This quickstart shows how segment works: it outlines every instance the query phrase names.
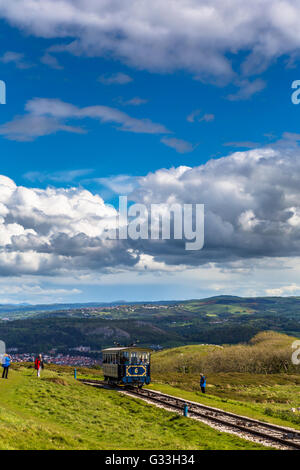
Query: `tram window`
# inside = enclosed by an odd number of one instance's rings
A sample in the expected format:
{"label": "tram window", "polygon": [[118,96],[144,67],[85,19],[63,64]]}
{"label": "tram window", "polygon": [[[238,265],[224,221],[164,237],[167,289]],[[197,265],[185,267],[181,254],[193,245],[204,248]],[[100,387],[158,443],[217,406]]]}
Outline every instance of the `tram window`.
{"label": "tram window", "polygon": [[142,355],[141,359],[142,363],[146,364],[149,363],[149,354],[147,353],[142,353]]}
{"label": "tram window", "polygon": [[147,362],[147,354],[140,352],[133,352],[132,351],[130,360],[131,364],[142,364]]}
{"label": "tram window", "polygon": [[128,353],[124,352],[120,354],[120,364],[125,364],[128,360]]}
{"label": "tram window", "polygon": [[132,352],[131,355],[131,364],[136,364],[137,362],[137,357],[136,352]]}

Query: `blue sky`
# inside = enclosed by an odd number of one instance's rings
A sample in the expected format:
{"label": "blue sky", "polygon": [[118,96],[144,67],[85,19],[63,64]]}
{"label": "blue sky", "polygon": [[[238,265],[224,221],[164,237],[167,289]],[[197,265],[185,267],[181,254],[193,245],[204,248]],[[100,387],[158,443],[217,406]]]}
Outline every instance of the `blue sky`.
{"label": "blue sky", "polygon": [[[292,1],[257,2],[257,11],[253,11],[240,0],[233,0],[225,7],[214,0],[208,14],[206,1],[172,2],[171,14],[158,2],[154,2],[151,10],[143,0],[139,13],[135,8],[135,0],[122,7],[114,0],[110,6],[103,0],[98,3],[66,0],[33,0],[35,11],[23,0],[16,0],[15,7],[0,0],[0,28],[1,32],[0,77],[7,84],[7,104],[0,107],[1,174],[15,183],[2,182],[3,187],[10,186],[9,199],[0,199],[5,207],[0,234],[0,302],[26,302],[137,300],[178,299],[228,293],[243,295],[298,295],[298,213],[297,192],[293,184],[297,172],[300,108],[291,103],[291,83],[300,78],[298,37],[289,33],[299,29],[294,20],[299,7]],[[172,247],[137,247],[139,262],[134,261],[129,247],[103,248],[84,263],[86,245],[89,249],[96,244],[87,208],[79,215],[78,205],[84,205],[87,190],[89,203],[94,203],[98,194],[106,204],[115,203],[119,194],[133,194],[133,200],[143,202],[146,194],[153,196],[153,202],[164,202],[170,195],[180,202],[197,202],[206,204],[208,225],[204,251],[194,260]],[[52,213],[50,209],[71,202],[65,213]],[[64,227],[58,220],[74,211]],[[249,162],[249,181],[241,158]],[[82,233],[90,239],[79,246],[78,241]],[[279,236],[282,246],[270,251]],[[62,203],[55,188],[65,191]],[[221,204],[226,198],[234,214]],[[176,173],[179,166],[190,167],[183,173]],[[231,242],[226,230],[231,225]],[[261,186],[254,186],[261,176]],[[197,15],[191,15],[189,5]],[[260,9],[266,7],[263,18]],[[241,157],[232,155],[241,151]]]}
{"label": "blue sky", "polygon": [[[1,108],[1,124],[9,121],[17,115],[23,115],[26,103],[36,97],[52,99],[56,98],[80,107],[102,105],[119,109],[135,118],[146,118],[163,125],[170,131],[170,136],[191,144],[181,153],[159,142],[164,134],[157,135],[139,134],[118,131],[114,125],[108,124],[101,125],[87,118],[79,123],[86,133],[77,135],[61,132],[40,137],[31,142],[18,142],[1,138],[2,151],[11,157],[2,161],[2,171],[20,184],[27,184],[23,174],[30,172],[51,172],[91,169],[94,177],[126,174],[135,176],[144,175],[159,168],[183,165],[195,166],[227,154],[236,149],[244,150],[247,143],[254,146],[263,145],[278,139],[284,131],[298,132],[299,109],[291,104],[291,83],[297,76],[297,68],[286,68],[286,58],[281,58],[259,77],[265,81],[265,88],[246,99],[229,100],[227,96],[237,93],[237,87],[230,83],[225,86],[203,83],[184,71],[164,73],[152,73],[127,67],[115,60],[96,58],[78,57],[65,53],[56,54],[61,69],[56,69],[41,63],[41,59],[53,41],[33,37],[7,25],[3,20],[1,26],[3,41],[0,55],[4,57],[8,50],[24,55],[19,65],[16,60],[1,64],[1,78],[7,83],[7,105]],[[122,84],[105,84],[98,80],[102,76],[108,78],[118,74],[124,74],[132,81]],[[135,97],[146,101],[138,105],[129,104]],[[194,115],[194,122],[189,122],[187,118]],[[48,182],[35,182],[44,187]]]}

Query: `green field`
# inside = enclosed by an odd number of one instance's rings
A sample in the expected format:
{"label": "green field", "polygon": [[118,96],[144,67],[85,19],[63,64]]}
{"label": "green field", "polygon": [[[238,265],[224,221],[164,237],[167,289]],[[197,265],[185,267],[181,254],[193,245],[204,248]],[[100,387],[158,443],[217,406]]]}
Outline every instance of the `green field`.
{"label": "green field", "polygon": [[[264,332],[255,337],[247,344],[229,346],[195,345],[166,350],[154,354],[152,360],[152,388],[188,399],[255,418],[300,429],[300,366],[292,366],[291,361],[291,344],[295,338],[271,332]],[[199,386],[199,376],[202,371],[207,377],[207,392],[205,396],[200,393]]]}
{"label": "green field", "polygon": [[203,424],[153,406],[136,399],[125,396],[116,391],[102,390],[88,387],[72,379],[72,369],[58,366],[44,371],[43,378],[37,379],[32,368],[22,367],[12,370],[8,380],[0,380],[0,449],[114,449],[151,449],[155,450],[170,449],[259,449],[263,447],[229,434],[218,432]]}
{"label": "green field", "polygon": [[[7,381],[0,379],[0,449],[101,449],[112,450],[149,449],[153,450],[174,449],[256,449],[260,446],[226,433],[221,433],[201,423],[124,395],[117,391],[92,388],[74,380],[72,367],[47,365],[41,380],[36,377],[31,364],[14,364]],[[247,343],[235,345],[209,345],[205,344],[189,345],[157,352],[152,355],[152,379],[151,388],[173,395],[265,421],[300,429],[300,367],[291,363],[291,345],[295,338],[269,331],[259,333]],[[78,368],[79,377],[102,378],[101,368],[90,369]],[[201,394],[199,388],[199,372],[204,372],[207,377],[207,394]]]}

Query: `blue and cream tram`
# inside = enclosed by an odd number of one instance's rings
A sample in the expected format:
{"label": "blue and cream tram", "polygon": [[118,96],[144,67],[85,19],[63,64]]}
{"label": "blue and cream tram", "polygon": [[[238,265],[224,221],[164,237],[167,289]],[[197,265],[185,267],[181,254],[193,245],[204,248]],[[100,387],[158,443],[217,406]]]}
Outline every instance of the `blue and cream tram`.
{"label": "blue and cream tram", "polygon": [[124,385],[129,384],[141,387],[146,384],[150,384],[150,365],[151,349],[133,346],[127,347],[114,347],[102,350],[103,364],[103,371],[105,380],[110,383],[114,383]]}

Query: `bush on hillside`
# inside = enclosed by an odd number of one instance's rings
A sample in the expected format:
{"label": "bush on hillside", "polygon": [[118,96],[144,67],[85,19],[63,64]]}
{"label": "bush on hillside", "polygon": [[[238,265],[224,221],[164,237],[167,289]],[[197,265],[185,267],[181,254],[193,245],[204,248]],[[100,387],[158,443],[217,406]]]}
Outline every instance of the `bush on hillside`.
{"label": "bush on hillside", "polygon": [[270,331],[257,333],[248,343],[222,347],[213,346],[209,346],[205,349],[201,346],[192,346],[186,347],[164,352],[164,356],[154,357],[153,364],[153,372],[161,374],[170,372],[179,373],[190,373],[199,374],[202,370],[206,373],[232,372],[262,374],[291,373],[300,373],[300,367],[292,364],[291,357],[293,351],[291,347],[294,339],[289,336]]}

